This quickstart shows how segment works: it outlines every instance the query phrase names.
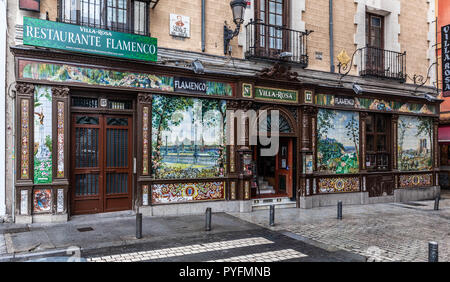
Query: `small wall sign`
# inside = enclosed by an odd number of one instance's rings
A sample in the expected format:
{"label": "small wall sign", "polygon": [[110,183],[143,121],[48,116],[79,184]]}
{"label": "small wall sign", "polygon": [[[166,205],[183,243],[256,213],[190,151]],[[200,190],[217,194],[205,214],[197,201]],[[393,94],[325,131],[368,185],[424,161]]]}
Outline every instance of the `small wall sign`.
{"label": "small wall sign", "polygon": [[441,30],[442,50],[442,73],[443,89],[442,87],[444,97],[449,97],[450,95],[450,25],[446,25],[448,26],[443,26]]}
{"label": "small wall sign", "polygon": [[243,83],[242,86],[242,96],[246,98],[251,98],[252,96],[252,84]]}
{"label": "small wall sign", "polygon": [[293,90],[289,90],[279,89],[269,88],[255,87],[255,98],[263,100],[269,100],[283,102],[298,102],[298,91]]}
{"label": "small wall sign", "polygon": [[305,102],[306,103],[312,103],[313,101],[313,92],[308,90],[304,92],[305,98],[304,96]]}
{"label": "small wall sign", "polygon": [[189,38],[190,36],[190,17],[174,14],[170,14],[170,35],[180,37]]}
{"label": "small wall sign", "polygon": [[335,106],[353,107],[355,107],[355,99],[352,97],[344,96],[340,96],[336,95],[334,99],[334,102]]}
{"label": "small wall sign", "polygon": [[26,10],[36,12],[40,12],[40,0],[19,0],[19,9],[24,10]]}
{"label": "small wall sign", "polygon": [[174,91],[177,92],[182,92],[197,93],[206,94],[207,92],[207,88],[206,81],[201,79],[190,78],[180,77],[174,77]]}

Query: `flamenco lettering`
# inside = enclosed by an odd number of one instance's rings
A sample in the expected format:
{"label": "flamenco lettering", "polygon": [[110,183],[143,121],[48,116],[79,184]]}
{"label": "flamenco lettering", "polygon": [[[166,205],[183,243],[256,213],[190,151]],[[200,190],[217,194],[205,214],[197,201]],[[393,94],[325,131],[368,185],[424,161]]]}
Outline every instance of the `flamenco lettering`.
{"label": "flamenco lettering", "polygon": [[[104,43],[101,36],[85,33],[98,33],[97,30],[80,27],[81,33],[76,33],[69,31],[56,30],[54,29],[28,25],[26,28],[26,36],[31,38],[47,40],[71,44],[85,45],[92,47],[103,48],[102,41],[106,48],[115,50],[126,51],[135,53],[154,54],[156,53],[156,47],[150,44],[124,40],[107,37]],[[111,35],[111,33],[105,31],[100,35]]]}

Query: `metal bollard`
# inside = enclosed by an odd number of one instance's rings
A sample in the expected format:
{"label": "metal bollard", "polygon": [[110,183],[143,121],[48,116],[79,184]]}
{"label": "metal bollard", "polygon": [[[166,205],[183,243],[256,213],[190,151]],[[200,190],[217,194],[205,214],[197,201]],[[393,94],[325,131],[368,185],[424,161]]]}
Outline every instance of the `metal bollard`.
{"label": "metal bollard", "polygon": [[434,209],[435,210],[439,210],[439,205],[440,195],[439,195],[435,198]]}
{"label": "metal bollard", "polygon": [[438,262],[438,243],[436,242],[429,242],[429,252],[428,261],[431,262]]}
{"label": "metal bollard", "polygon": [[342,220],[342,201],[338,201],[337,208],[337,219]]}
{"label": "metal bollard", "polygon": [[269,222],[270,220],[269,224],[270,226],[274,226],[275,225],[274,221],[275,217],[275,205],[270,205],[270,215]]}
{"label": "metal bollard", "polygon": [[211,208],[207,208],[206,211],[206,216],[205,231],[211,231]]}
{"label": "metal bollard", "polygon": [[137,239],[141,239],[142,237],[142,214],[140,213],[136,213],[136,237]]}

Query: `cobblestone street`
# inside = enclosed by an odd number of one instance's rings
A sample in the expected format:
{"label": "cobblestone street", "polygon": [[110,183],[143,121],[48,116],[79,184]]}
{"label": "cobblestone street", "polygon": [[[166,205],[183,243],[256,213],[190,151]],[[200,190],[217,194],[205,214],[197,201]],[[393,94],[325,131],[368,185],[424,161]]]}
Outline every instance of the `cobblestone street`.
{"label": "cobblestone street", "polygon": [[343,221],[336,220],[336,207],[325,207],[308,210],[290,209],[276,209],[275,227],[269,227],[269,211],[265,210],[244,214],[233,214],[233,215],[264,227],[283,232],[292,236],[301,236],[306,242],[325,248],[331,249],[335,248],[344,250],[369,257],[369,261],[409,261],[417,262],[428,261],[428,241],[435,241],[439,243],[439,261],[450,261],[450,199],[440,200],[440,211],[433,211],[434,201],[426,201],[407,203],[394,203],[357,206],[343,206]]}

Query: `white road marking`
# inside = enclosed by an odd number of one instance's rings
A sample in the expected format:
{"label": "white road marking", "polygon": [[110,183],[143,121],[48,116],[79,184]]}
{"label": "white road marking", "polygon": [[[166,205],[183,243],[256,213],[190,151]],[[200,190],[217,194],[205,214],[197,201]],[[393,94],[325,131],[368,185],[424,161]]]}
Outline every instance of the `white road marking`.
{"label": "white road marking", "polygon": [[173,248],[169,248],[146,251],[142,252],[142,251],[137,252],[105,256],[99,257],[87,258],[87,261],[94,262],[121,262],[127,260],[143,261],[144,260],[158,259],[170,257],[181,256],[192,254],[238,248],[243,247],[254,246],[275,243],[262,237],[252,237],[254,238],[249,238],[227,241],[222,241],[210,243],[191,245]]}
{"label": "white road marking", "polygon": [[248,255],[239,256],[223,259],[208,261],[211,262],[273,262],[287,260],[291,259],[296,258],[306,257],[307,255],[292,249],[286,249],[282,250],[274,251],[259,253],[255,253]]}

